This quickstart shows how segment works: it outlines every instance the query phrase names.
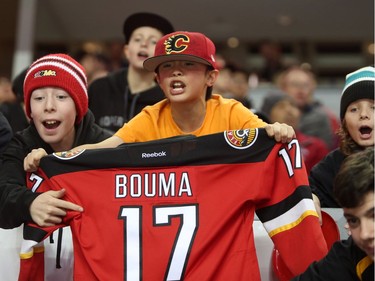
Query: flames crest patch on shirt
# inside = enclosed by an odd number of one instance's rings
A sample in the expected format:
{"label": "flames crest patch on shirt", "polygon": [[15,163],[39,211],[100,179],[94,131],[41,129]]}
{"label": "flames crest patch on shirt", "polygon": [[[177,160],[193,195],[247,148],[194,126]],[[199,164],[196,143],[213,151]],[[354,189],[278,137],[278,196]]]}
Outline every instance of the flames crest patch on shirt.
{"label": "flames crest patch on shirt", "polygon": [[256,140],[258,135],[258,131],[255,127],[251,129],[237,130],[233,130],[225,131],[224,134],[225,139],[230,146],[237,149],[245,149],[249,147],[254,144]]}
{"label": "flames crest patch on shirt", "polygon": [[86,150],[77,149],[79,150],[71,150],[60,152],[53,153],[54,156],[60,159],[67,160],[71,159],[76,157],[85,151]]}

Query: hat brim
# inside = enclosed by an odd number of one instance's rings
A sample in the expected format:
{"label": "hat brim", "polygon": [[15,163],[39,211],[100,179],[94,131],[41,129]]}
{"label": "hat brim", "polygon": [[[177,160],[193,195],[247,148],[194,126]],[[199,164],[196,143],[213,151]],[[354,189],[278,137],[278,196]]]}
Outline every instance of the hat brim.
{"label": "hat brim", "polygon": [[190,61],[204,64],[213,67],[211,63],[199,57],[191,55],[181,54],[175,54],[171,55],[163,55],[149,58],[144,61],[143,66],[146,70],[153,72],[157,69],[159,65],[165,62],[174,61]]}

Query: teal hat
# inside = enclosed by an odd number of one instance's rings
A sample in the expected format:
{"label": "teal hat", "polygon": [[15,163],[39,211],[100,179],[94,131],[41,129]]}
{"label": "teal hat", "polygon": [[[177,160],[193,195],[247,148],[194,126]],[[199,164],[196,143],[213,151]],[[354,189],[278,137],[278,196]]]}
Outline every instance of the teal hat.
{"label": "teal hat", "polygon": [[364,67],[357,70],[347,75],[345,85],[341,97],[340,111],[340,115],[341,121],[344,117],[347,108],[351,103],[360,99],[374,99],[374,94],[375,72],[375,68],[371,66],[367,66],[369,67]]}

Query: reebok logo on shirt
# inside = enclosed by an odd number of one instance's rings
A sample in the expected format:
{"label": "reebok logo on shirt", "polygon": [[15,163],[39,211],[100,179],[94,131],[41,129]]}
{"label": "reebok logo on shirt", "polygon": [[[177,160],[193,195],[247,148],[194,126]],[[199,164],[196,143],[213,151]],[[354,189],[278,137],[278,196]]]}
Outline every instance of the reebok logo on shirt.
{"label": "reebok logo on shirt", "polygon": [[163,157],[167,156],[166,153],[166,151],[162,151],[160,152],[146,153],[142,153],[142,158],[150,158]]}

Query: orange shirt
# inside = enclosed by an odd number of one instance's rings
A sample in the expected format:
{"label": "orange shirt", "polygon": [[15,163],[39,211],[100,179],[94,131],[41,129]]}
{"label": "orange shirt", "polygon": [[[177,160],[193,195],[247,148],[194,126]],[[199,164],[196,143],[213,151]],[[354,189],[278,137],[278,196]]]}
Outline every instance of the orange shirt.
{"label": "orange shirt", "polygon": [[[153,105],[145,107],[141,112],[117,131],[115,135],[119,137],[125,142],[139,142],[171,137],[186,134],[177,125],[172,118],[170,102],[165,99]],[[267,124],[238,101],[231,99],[226,99],[219,95],[214,95],[206,102],[206,115],[203,124],[195,131],[188,133],[197,136],[201,136],[211,134],[228,130],[250,128],[258,128],[266,126]]]}

